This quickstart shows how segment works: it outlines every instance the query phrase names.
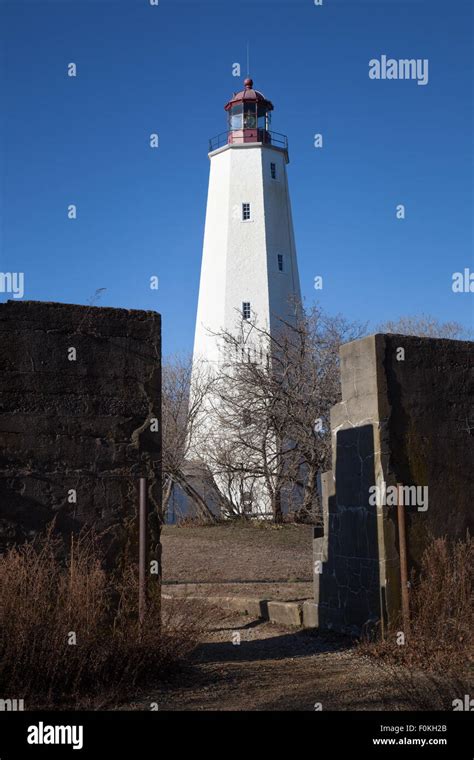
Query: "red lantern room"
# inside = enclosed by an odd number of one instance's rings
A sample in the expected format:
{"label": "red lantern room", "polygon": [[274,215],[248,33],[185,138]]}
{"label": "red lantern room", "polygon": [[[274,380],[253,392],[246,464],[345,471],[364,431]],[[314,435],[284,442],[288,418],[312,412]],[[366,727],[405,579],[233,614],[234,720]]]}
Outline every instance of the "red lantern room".
{"label": "red lantern room", "polygon": [[265,98],[263,94],[253,88],[253,81],[250,77],[244,80],[245,89],[233,95],[232,99],[224,106],[228,114],[228,144],[237,143],[256,142],[271,143],[270,127],[271,112],[273,108],[273,104]]}

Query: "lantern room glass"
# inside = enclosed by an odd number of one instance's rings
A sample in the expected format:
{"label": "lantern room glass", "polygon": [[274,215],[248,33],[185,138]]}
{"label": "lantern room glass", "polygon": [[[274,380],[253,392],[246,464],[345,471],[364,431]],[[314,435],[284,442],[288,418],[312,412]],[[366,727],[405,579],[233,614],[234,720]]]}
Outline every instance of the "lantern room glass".
{"label": "lantern room glass", "polygon": [[256,102],[250,103],[244,103],[244,129],[255,129],[257,125],[257,113]]}
{"label": "lantern room glass", "polygon": [[254,103],[241,104],[241,103],[232,106],[229,112],[229,131],[235,131],[243,129],[255,129],[257,126],[259,130],[269,131],[270,126],[271,114],[264,105],[258,105]]}
{"label": "lantern room glass", "polygon": [[230,109],[229,116],[229,129],[232,131],[243,129],[242,128],[243,119],[242,121],[243,108],[242,104],[236,104]]}
{"label": "lantern room glass", "polygon": [[258,129],[261,130],[269,131],[270,126],[271,114],[264,105],[258,105]]}

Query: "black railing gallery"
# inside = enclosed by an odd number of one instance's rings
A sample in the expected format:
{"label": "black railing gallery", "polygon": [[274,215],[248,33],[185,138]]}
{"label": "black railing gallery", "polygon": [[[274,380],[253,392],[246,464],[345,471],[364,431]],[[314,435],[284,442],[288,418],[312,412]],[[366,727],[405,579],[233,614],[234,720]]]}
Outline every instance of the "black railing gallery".
{"label": "black railing gallery", "polygon": [[[254,142],[266,143],[287,150],[288,148],[288,141],[287,136],[279,133],[262,130],[258,130],[258,137]],[[240,134],[238,136],[234,133],[227,131],[219,134],[209,140],[209,153],[229,143],[232,144],[240,144],[244,142]],[[235,135],[234,140],[229,140],[229,135],[233,136]]]}

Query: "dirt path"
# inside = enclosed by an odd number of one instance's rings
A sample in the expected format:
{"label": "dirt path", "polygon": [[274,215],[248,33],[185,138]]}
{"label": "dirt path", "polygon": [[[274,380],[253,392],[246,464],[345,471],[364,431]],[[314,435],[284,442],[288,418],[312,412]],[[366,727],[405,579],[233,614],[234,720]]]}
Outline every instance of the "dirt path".
{"label": "dirt path", "polygon": [[[269,622],[215,609],[213,623],[186,668],[168,684],[161,685],[127,708],[147,711],[152,703],[157,703],[160,710],[292,710],[314,711],[316,704],[325,710],[451,709],[445,702],[426,704],[433,691],[429,683],[422,688],[397,672],[390,671],[358,653],[347,638],[304,630],[286,629]],[[241,596],[290,601],[312,598],[312,527],[300,525],[286,525],[280,528],[263,524],[235,525],[229,524],[205,527],[188,527],[164,526],[163,539],[164,594],[173,597]]]}
{"label": "dirt path", "polygon": [[[361,710],[410,709],[401,686],[395,688],[376,665],[355,653],[347,639],[300,630],[296,631],[279,627],[273,624],[240,616],[228,616],[215,624],[194,654],[192,662],[173,682],[159,687],[131,705],[127,709],[147,710],[154,701],[160,710],[293,710],[314,711],[318,702],[323,710]],[[232,643],[238,639],[236,634],[240,634],[240,644]]]}

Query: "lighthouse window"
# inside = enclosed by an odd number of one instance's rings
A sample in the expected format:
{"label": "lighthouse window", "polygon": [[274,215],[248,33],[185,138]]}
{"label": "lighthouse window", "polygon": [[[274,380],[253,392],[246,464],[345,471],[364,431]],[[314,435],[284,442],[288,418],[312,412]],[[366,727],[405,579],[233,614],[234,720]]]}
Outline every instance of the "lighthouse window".
{"label": "lighthouse window", "polygon": [[276,179],[276,165],[275,163],[271,163],[270,165],[271,173],[271,177],[272,179]]}
{"label": "lighthouse window", "polygon": [[257,126],[256,111],[256,105],[253,103],[245,103],[244,108],[244,129],[253,129]]}
{"label": "lighthouse window", "polygon": [[242,305],[242,313],[243,319],[247,320],[250,319],[251,313],[250,302],[243,302]]}
{"label": "lighthouse window", "polygon": [[242,206],[242,218],[245,222],[245,220],[250,220],[250,203],[243,203]]}
{"label": "lighthouse window", "polygon": [[258,128],[262,130],[269,130],[270,126],[270,117],[271,115],[269,111],[267,113],[267,106],[262,104],[258,104],[257,110]]}
{"label": "lighthouse window", "polygon": [[278,270],[281,272],[283,272],[283,256],[282,254],[278,254],[277,258],[278,262]]}
{"label": "lighthouse window", "polygon": [[232,107],[230,113],[230,130],[237,130],[242,129],[242,119],[243,109],[242,104],[237,104]]}

